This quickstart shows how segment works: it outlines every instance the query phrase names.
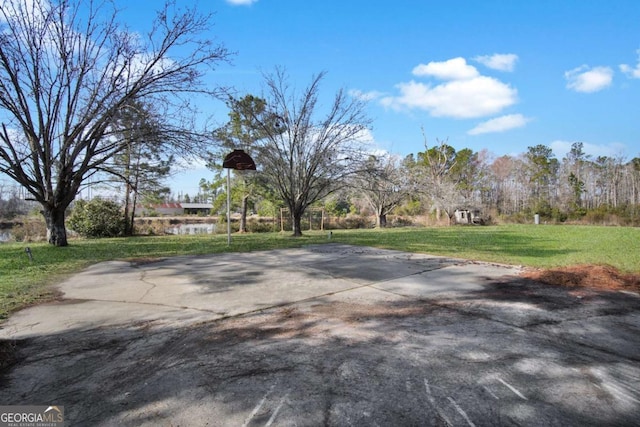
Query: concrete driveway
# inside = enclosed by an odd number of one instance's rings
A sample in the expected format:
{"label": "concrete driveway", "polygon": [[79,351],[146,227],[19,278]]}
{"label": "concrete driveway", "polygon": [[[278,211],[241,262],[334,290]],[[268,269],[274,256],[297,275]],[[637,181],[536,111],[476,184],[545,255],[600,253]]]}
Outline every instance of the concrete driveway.
{"label": "concrete driveway", "polygon": [[59,287],[64,296],[59,301],[26,309],[13,315],[0,329],[0,345],[13,364],[1,370],[0,404],[64,405],[68,425],[129,426],[379,425],[490,426],[500,425],[559,426],[640,425],[640,295],[552,287],[518,278],[519,268],[386,250],[330,244],[303,248],[250,253],[171,258],[154,261],[100,263],[70,278]]}

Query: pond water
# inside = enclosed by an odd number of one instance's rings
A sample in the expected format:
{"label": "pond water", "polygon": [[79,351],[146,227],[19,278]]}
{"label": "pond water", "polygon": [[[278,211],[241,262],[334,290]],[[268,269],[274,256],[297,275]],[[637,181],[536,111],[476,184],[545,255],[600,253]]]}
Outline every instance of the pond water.
{"label": "pond water", "polygon": [[176,224],[178,225],[165,229],[165,232],[169,234],[180,235],[212,234],[216,232],[216,224]]}
{"label": "pond water", "polygon": [[[211,234],[213,234],[216,232],[216,224],[178,224],[176,225],[165,229],[166,234],[181,235]],[[0,230],[0,243],[4,243],[12,241],[12,235],[10,230]]]}

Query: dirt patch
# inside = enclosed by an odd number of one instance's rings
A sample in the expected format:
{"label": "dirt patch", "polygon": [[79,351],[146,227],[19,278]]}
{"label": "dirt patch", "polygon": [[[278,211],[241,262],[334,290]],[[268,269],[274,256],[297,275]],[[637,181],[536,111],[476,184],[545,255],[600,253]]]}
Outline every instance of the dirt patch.
{"label": "dirt patch", "polygon": [[613,267],[604,265],[577,265],[548,269],[528,269],[522,275],[523,277],[547,284],[556,286],[571,287],[583,287],[601,290],[616,291],[622,290],[640,293],[640,275],[636,274],[624,274]]}

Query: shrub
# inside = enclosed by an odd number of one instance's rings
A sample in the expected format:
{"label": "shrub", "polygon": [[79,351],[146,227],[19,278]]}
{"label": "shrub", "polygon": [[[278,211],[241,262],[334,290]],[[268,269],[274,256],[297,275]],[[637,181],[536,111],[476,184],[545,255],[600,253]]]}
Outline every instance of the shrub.
{"label": "shrub", "polygon": [[388,216],[388,226],[395,227],[407,227],[414,226],[414,221],[413,217],[409,216],[406,216],[395,215],[391,216]]}
{"label": "shrub", "polygon": [[[214,233],[219,234],[227,234],[227,222],[226,215],[218,215],[215,229]],[[235,233],[239,231],[239,221],[238,221],[232,217],[231,220],[231,233]]]}
{"label": "shrub", "polygon": [[121,208],[117,203],[110,201],[97,198],[90,201],[80,200],[76,202],[71,214],[67,221],[68,227],[84,237],[94,238],[105,237],[115,237],[124,235],[126,228],[126,223]]}
{"label": "shrub", "polygon": [[420,200],[411,200],[399,206],[394,209],[394,213],[401,216],[416,216],[421,214],[425,211]]}
{"label": "shrub", "polygon": [[43,218],[24,217],[17,221],[11,230],[11,237],[17,242],[37,242],[46,240],[47,232],[45,222]]}
{"label": "shrub", "polygon": [[247,225],[247,230],[252,233],[265,232],[271,232],[276,231],[276,225],[272,218],[249,218]]}
{"label": "shrub", "polygon": [[150,219],[146,218],[136,218],[134,222],[135,227],[134,227],[137,235],[165,235],[167,229],[173,227],[169,220],[158,218]]}
{"label": "shrub", "polygon": [[349,214],[345,217],[330,218],[332,220],[326,224],[326,229],[353,229],[372,228],[375,224],[375,219],[365,216],[353,214]]}

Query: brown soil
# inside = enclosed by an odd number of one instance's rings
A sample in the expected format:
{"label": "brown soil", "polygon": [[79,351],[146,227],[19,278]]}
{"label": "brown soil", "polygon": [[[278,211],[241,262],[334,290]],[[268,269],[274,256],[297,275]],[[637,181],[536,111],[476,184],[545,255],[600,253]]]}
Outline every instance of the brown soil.
{"label": "brown soil", "polygon": [[622,290],[640,293],[640,274],[623,274],[613,267],[604,265],[576,265],[574,266],[560,267],[549,269],[528,269],[521,275],[527,278],[547,284],[552,285],[568,287],[586,287],[601,290],[618,291]]}

